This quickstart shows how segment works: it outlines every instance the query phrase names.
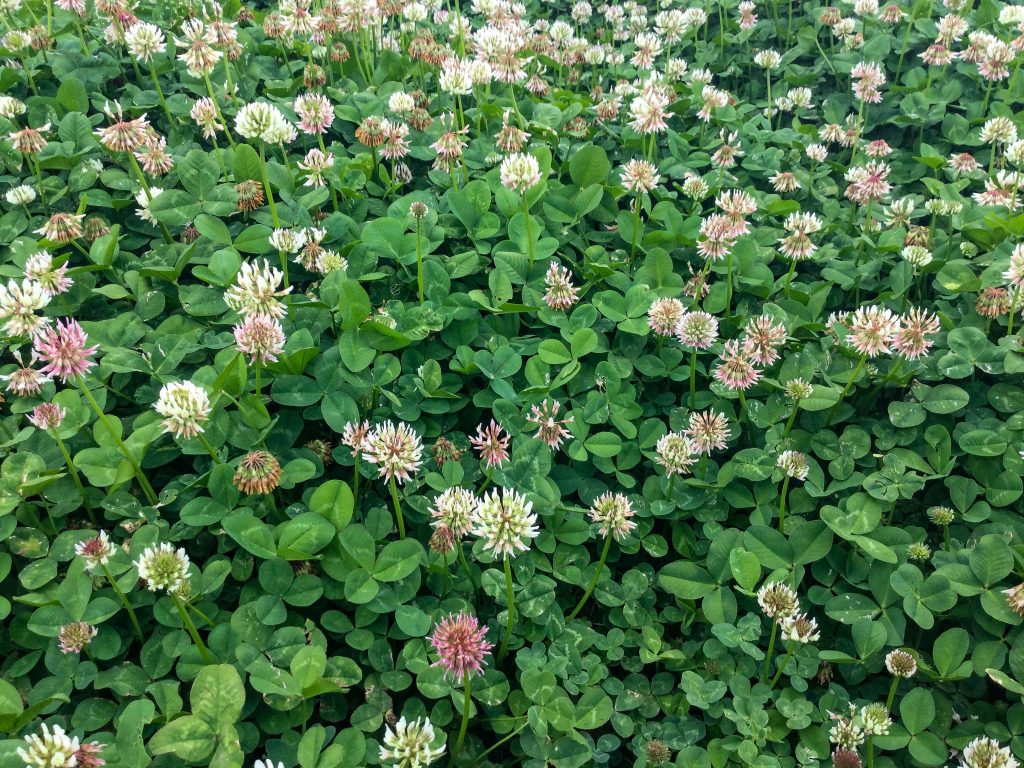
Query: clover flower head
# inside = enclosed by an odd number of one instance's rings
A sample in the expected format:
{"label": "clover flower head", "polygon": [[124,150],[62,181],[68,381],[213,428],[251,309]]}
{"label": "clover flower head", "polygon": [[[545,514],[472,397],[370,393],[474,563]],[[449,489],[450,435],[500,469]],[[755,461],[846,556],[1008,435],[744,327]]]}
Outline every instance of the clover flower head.
{"label": "clover flower head", "polygon": [[767,617],[778,620],[784,619],[797,613],[799,608],[799,602],[796,592],[787,585],[781,582],[770,582],[765,584],[758,590],[757,597],[758,603],[762,611]]}
{"label": "clover flower head", "polygon": [[433,747],[436,737],[429,718],[418,718],[410,722],[402,716],[393,727],[387,725],[382,744],[379,749],[379,758],[383,763],[401,768],[424,768],[443,754],[446,746]]}
{"label": "clover flower head", "polygon": [[473,673],[480,674],[483,670],[482,665],[487,654],[494,646],[486,640],[487,626],[480,627],[477,617],[465,613],[461,613],[456,616],[450,615],[436,624],[433,632],[429,639],[440,659],[431,666],[440,666],[445,670],[445,674],[460,682]]}
{"label": "clover flower head", "polygon": [[592,522],[599,524],[599,534],[605,537],[612,535],[615,540],[623,540],[637,525],[632,519],[634,513],[630,500],[624,495],[607,492],[596,498],[589,511],[589,515]]}
{"label": "clover flower head", "polygon": [[188,381],[168,383],[161,388],[157,401],[153,407],[163,418],[164,431],[184,439],[192,438],[204,431],[202,424],[208,419],[211,405],[205,388]]}
{"label": "clover flower head", "polygon": [[403,422],[396,424],[389,420],[375,429],[369,434],[365,451],[366,460],[378,466],[379,476],[388,481],[394,480],[400,484],[410,481],[422,464],[422,443],[420,437],[411,426]]}
{"label": "clover flower head", "polygon": [[478,501],[473,517],[473,533],[484,540],[484,549],[493,551],[495,555],[504,558],[515,557],[518,553],[527,551],[531,542],[540,533],[537,524],[537,515],[532,512],[532,502],[512,489],[501,488],[493,490]]}
{"label": "clover flower head", "polygon": [[157,546],[147,548],[134,563],[140,577],[145,580],[150,591],[166,590],[169,594],[176,594],[187,586],[189,578],[188,572],[189,562],[188,556],[183,548],[175,549],[172,544],[164,542]]}
{"label": "clover flower head", "polygon": [[456,539],[460,539],[472,530],[474,520],[474,516],[478,501],[474,493],[470,490],[458,487],[452,487],[447,489],[434,499],[433,506],[429,509],[432,519],[432,524],[435,528],[443,526],[449,529]]}

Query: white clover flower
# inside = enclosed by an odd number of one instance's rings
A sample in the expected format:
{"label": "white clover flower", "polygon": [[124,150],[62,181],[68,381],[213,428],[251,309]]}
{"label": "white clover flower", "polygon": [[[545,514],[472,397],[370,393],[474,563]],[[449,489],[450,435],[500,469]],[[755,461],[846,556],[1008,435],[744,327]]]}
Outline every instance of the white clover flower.
{"label": "white clover flower", "polygon": [[138,60],[148,62],[157,54],[165,50],[166,40],[162,30],[156,25],[144,22],[139,22],[130,27],[125,33],[124,37],[129,53]]}
{"label": "white clover flower", "polygon": [[3,331],[12,336],[25,336],[34,337],[40,334],[50,321],[46,318],[35,314],[35,312],[45,307],[50,301],[50,295],[39,282],[24,278],[20,283],[13,280],[8,281],[6,286],[0,285],[0,319],[7,319]]}
{"label": "white clover flower", "polygon": [[393,728],[387,727],[379,753],[380,760],[400,768],[423,768],[441,756],[445,750],[445,745],[434,748],[435,734],[429,718],[417,719],[409,722],[402,716]]}
{"label": "white clover flower", "polygon": [[79,738],[70,738],[60,726],[54,725],[51,730],[45,723],[41,727],[41,734],[31,734],[25,737],[26,747],[16,749],[18,757],[24,762],[26,768],[73,768],[78,764],[75,754],[80,748]]}
{"label": "white clover flower", "polygon": [[520,552],[528,551],[530,543],[539,533],[536,515],[532,513],[532,503],[512,489],[503,488],[496,489],[479,500],[474,515],[472,532],[484,540],[484,548],[503,558],[514,557]]}
{"label": "white clover flower", "polygon": [[5,193],[5,198],[9,204],[26,206],[32,203],[36,199],[37,195],[35,191],[31,186],[25,185],[20,185],[9,190]]}
{"label": "white clover flower", "polygon": [[279,228],[274,230],[269,238],[270,244],[278,250],[288,253],[295,253],[299,251],[306,242],[306,234],[304,230],[292,230]]}
{"label": "white clover flower", "polygon": [[500,171],[501,182],[504,187],[523,193],[540,182],[541,176],[538,160],[531,155],[516,153],[508,156],[502,161]]}
{"label": "white clover flower", "polygon": [[451,530],[456,539],[460,539],[471,531],[473,524],[473,518],[478,501],[474,493],[470,490],[458,487],[453,487],[447,489],[434,499],[433,506],[429,509],[432,519],[432,527],[445,526]]}
{"label": "white clover flower", "polygon": [[136,210],[137,215],[143,220],[155,225],[159,224],[157,220],[150,210],[150,205],[152,200],[164,191],[162,187],[150,186],[149,190],[139,189],[135,194],[136,201],[139,206]]}
{"label": "white clover flower", "polygon": [[268,143],[280,143],[270,138],[277,138],[288,129],[288,122],[278,108],[265,102],[255,102],[243,106],[238,112],[235,118],[235,127],[238,134],[247,139],[254,140],[262,140]]}
{"label": "white clover flower", "polygon": [[7,95],[0,95],[0,116],[10,119],[25,113],[27,108],[23,102],[15,97]]}
{"label": "white clover flower", "polygon": [[181,438],[191,438],[204,431],[202,424],[208,419],[210,408],[210,401],[205,389],[188,381],[168,383],[161,388],[158,399],[153,408],[163,417],[164,431]]}
{"label": "white clover flower", "polygon": [[388,109],[398,115],[404,115],[415,108],[415,99],[409,94],[403,91],[397,91],[390,96],[388,102]]}
{"label": "white clover flower", "polygon": [[783,618],[781,625],[781,637],[785,640],[805,644],[817,641],[821,636],[815,619],[798,613]]}
{"label": "white clover flower", "polygon": [[110,542],[105,531],[101,530],[96,537],[75,544],[75,554],[84,558],[87,570],[94,571],[107,565],[111,557],[116,553],[117,549],[114,544]]}
{"label": "white clover flower", "polygon": [[398,484],[409,481],[422,464],[422,440],[410,425],[400,422],[396,425],[389,420],[375,429],[368,435],[364,456],[365,460],[378,465],[379,475],[389,482],[393,477]]}
{"label": "white clover flower", "polygon": [[224,299],[228,306],[241,315],[260,313],[279,319],[287,313],[287,309],[279,299],[291,292],[291,286],[281,289],[283,275],[281,271],[271,266],[265,258],[262,262],[243,263],[233,285],[225,291]]}
{"label": "white clover flower", "polygon": [[758,590],[757,597],[760,608],[765,615],[776,620],[785,618],[796,614],[799,608],[798,596],[794,590],[782,582],[770,582],[765,584]]}
{"label": "white clover flower", "polygon": [[171,594],[176,594],[187,584],[189,559],[184,549],[180,548],[176,550],[170,543],[164,542],[158,546],[147,548],[134,564],[141,578],[145,580],[150,591],[165,590]]}
{"label": "white clover flower", "polygon": [[986,737],[978,737],[969,743],[962,753],[960,764],[962,768],[1018,768],[1019,763],[1013,756],[1008,747],[1002,747],[996,740]]}

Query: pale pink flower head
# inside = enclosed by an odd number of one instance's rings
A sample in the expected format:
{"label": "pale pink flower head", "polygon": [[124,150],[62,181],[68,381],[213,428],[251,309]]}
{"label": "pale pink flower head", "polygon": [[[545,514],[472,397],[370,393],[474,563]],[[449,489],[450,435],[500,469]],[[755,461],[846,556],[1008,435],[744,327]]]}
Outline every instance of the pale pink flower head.
{"label": "pale pink flower head", "polygon": [[719,334],[719,327],[717,319],[709,313],[701,311],[692,311],[683,314],[676,327],[675,334],[682,345],[700,350],[708,349],[717,341]]}
{"label": "pale pink flower head", "polygon": [[58,429],[60,426],[66,414],[65,410],[55,403],[41,403],[34,408],[28,418],[31,423],[40,430]]}
{"label": "pale pink flower head", "polygon": [[237,348],[243,353],[250,356],[250,364],[264,364],[277,361],[277,356],[283,349],[285,341],[285,335],[280,322],[275,318],[267,314],[258,312],[244,317],[233,329]]}
{"label": "pale pink flower head", "polygon": [[544,278],[547,290],[544,296],[545,303],[552,309],[559,310],[565,310],[571,308],[578,300],[578,289],[572,284],[572,275],[570,271],[556,263],[552,262]]}
{"label": "pale pink flower head", "polygon": [[743,344],[743,350],[751,359],[754,363],[764,366],[770,365],[779,359],[778,349],[785,343],[787,336],[785,327],[782,323],[776,324],[770,315],[762,315],[750,320],[745,330],[745,336]]}
{"label": "pale pink flower head", "polygon": [[592,522],[599,524],[599,535],[606,537],[611,534],[615,540],[620,541],[626,537],[637,525],[632,520],[634,513],[630,500],[624,495],[607,492],[596,499],[590,508],[589,515]]}
{"label": "pale pink flower head", "polygon": [[867,103],[878,103],[882,99],[880,88],[886,81],[886,77],[879,64],[872,62],[861,62],[854,66],[851,72],[851,80],[856,80],[853,84],[853,92],[857,98]]}
{"label": "pale pink flower head", "polygon": [[685,434],[680,432],[669,432],[661,437],[656,444],[657,463],[664,467],[666,477],[686,474],[697,461],[698,449],[694,441]]}
{"label": "pale pink flower head", "polygon": [[55,327],[48,327],[34,340],[34,350],[39,359],[46,364],[39,370],[46,375],[60,378],[63,383],[76,376],[83,376],[96,364],[88,358],[97,351],[98,346],[87,347],[87,334],[75,319],[58,320]]}
{"label": "pale pink flower head", "polygon": [[716,199],[716,205],[723,213],[727,215],[732,225],[732,236],[737,237],[746,234],[750,231],[745,217],[751,215],[757,211],[757,202],[752,196],[743,190],[733,189],[721,193]]}
{"label": "pale pink flower head", "polygon": [[219,122],[219,118],[216,106],[212,99],[208,97],[204,97],[197,100],[190,112],[190,116],[197,125],[201,127],[204,138],[210,139],[216,136],[217,132],[225,130],[225,126]]}
{"label": "pale pink flower head", "polygon": [[730,433],[728,418],[722,413],[717,413],[712,410],[703,412],[692,412],[689,416],[688,427],[684,432],[693,442],[698,452],[710,455],[713,450],[725,449]]}
{"label": "pale pink flower head", "polygon": [[482,674],[485,657],[494,646],[486,640],[487,626],[481,627],[476,617],[466,613],[461,613],[456,616],[450,615],[436,624],[433,634],[428,638],[440,658],[431,666],[439,666],[443,668],[446,676],[450,675],[455,680],[460,681],[472,674]]}
{"label": "pale pink flower head", "polygon": [[638,195],[647,192],[651,192],[658,184],[660,180],[660,175],[656,166],[645,160],[633,159],[626,162],[621,173],[622,185],[628,190]]}
{"label": "pale pink flower head", "polygon": [[662,298],[654,301],[648,310],[649,328],[660,336],[669,336],[676,332],[677,327],[685,312],[682,302],[674,298]]}
{"label": "pale pink flower head", "polygon": [[294,101],[294,110],[299,118],[298,125],[303,132],[310,135],[324,134],[331,125],[335,117],[334,109],[329,99],[321,94],[301,94]]}
{"label": "pale pink flower head", "polygon": [[934,314],[919,308],[912,308],[902,316],[900,326],[893,339],[892,346],[897,352],[907,358],[912,360],[925,355],[935,342],[927,337],[938,333],[941,327],[938,319]]}
{"label": "pale pink flower head", "polygon": [[72,214],[60,212],[51,215],[49,219],[38,229],[33,232],[40,234],[49,241],[60,244],[67,243],[82,236],[82,223],[85,214]]}
{"label": "pale pink flower head", "polygon": [[1003,273],[1003,277],[1012,284],[1019,287],[1024,287],[1024,244],[1017,244],[1014,248],[1011,254],[1008,269]]}
{"label": "pale pink flower head", "polygon": [[114,108],[107,105],[104,111],[113,123],[106,127],[99,129],[95,132],[101,144],[110,151],[119,152],[132,152],[145,144],[152,130],[148,123],[145,114],[133,120],[125,120],[120,104],[115,103]]}
{"label": "pale pink flower head", "polygon": [[478,501],[474,493],[467,489],[459,487],[451,487],[444,491],[434,499],[433,505],[429,510],[432,520],[431,525],[436,528],[445,527],[455,539],[460,539],[472,530],[473,520]]}
{"label": "pale pink flower head", "polygon": [[400,484],[411,480],[422,464],[422,443],[418,434],[406,423],[400,422],[396,425],[390,419],[369,433],[364,457],[371,463],[378,465],[379,475],[389,482],[393,479]]}
{"label": "pale pink flower head", "polygon": [[107,763],[100,756],[104,747],[100,742],[81,743],[75,755],[76,761],[76,768],[101,768]]}
{"label": "pale pink flower head", "polygon": [[360,422],[348,422],[344,425],[343,429],[341,442],[352,450],[353,454],[361,454],[366,450],[371,427],[368,421]]}
{"label": "pale pink flower head", "polygon": [[536,438],[541,440],[551,448],[557,450],[561,445],[563,439],[571,438],[571,434],[564,426],[572,421],[571,415],[564,419],[559,419],[558,414],[561,407],[558,402],[545,399],[540,405],[532,405],[530,415],[526,416],[526,421],[537,426]]}
{"label": "pale pink flower head", "polygon": [[12,373],[0,376],[0,380],[7,382],[6,390],[20,397],[39,394],[43,384],[50,380],[50,377],[31,367],[39,358],[33,349],[30,360],[27,364],[23,361],[20,351],[16,351],[14,355],[18,359],[19,367]]}
{"label": "pale pink flower head", "polygon": [[476,435],[469,438],[470,443],[480,455],[480,459],[490,468],[499,466],[509,458],[508,447],[511,438],[493,418],[488,425],[478,424]]}
{"label": "pale pink flower head", "polygon": [[48,251],[42,250],[31,256],[26,262],[25,276],[40,285],[44,292],[51,298],[66,292],[73,284],[73,280],[67,276],[68,265],[66,262],[57,267],[53,267],[53,257]]}
{"label": "pale pink flower head", "polygon": [[900,327],[900,318],[890,310],[875,306],[858,308],[850,318],[847,342],[859,353],[868,357],[875,357],[882,354],[888,354]]}
{"label": "pale pink flower head", "polygon": [[741,346],[740,341],[734,339],[725,343],[719,364],[715,370],[715,377],[722,385],[731,390],[745,390],[752,386],[759,381],[761,374],[753,365],[751,355]]}
{"label": "pale pink flower head", "polygon": [[697,251],[703,258],[718,261],[724,259],[731,250],[736,241],[735,225],[728,215],[716,213],[705,217],[701,222],[699,232],[700,236],[697,245]]}

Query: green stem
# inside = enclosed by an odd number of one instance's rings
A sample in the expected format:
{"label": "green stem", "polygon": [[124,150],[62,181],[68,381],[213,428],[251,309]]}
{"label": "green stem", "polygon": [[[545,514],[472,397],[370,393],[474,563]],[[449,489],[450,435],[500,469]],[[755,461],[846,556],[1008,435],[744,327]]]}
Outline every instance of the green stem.
{"label": "green stem", "polygon": [[841,393],[836,403],[831,410],[825,426],[829,426],[833,417],[835,412],[841,404],[853,385],[863,368],[866,360],[866,355],[861,355],[859,359],[858,363],[851,376]]}
{"label": "green stem", "polygon": [[259,147],[259,154],[261,165],[261,169],[262,179],[275,228],[280,228],[280,222],[269,179],[265,157],[265,149],[262,140]]}
{"label": "green stem", "polygon": [[778,619],[773,619],[768,648],[765,660],[762,677],[762,681],[767,681],[771,667],[771,662],[774,651],[778,628]]}
{"label": "green stem", "polygon": [[451,754],[449,765],[454,766],[463,746],[468,726],[469,717],[471,706],[471,675],[467,672],[464,676],[464,695],[462,717],[460,728],[456,742]]}
{"label": "green stem", "polygon": [[[51,430],[49,434],[54,438],[67,466],[68,470],[77,489],[82,496],[84,502],[85,494],[85,490],[80,477],[74,465],[64,442],[60,437],[56,430]],[[91,518],[91,509],[89,512]]]}
{"label": "green stem", "polygon": [[487,754],[498,748],[512,739],[528,726],[529,721],[527,721],[505,736],[475,758],[468,768],[474,768],[483,761]]}
{"label": "green stem", "polygon": [[214,660],[209,650],[200,637],[196,628],[191,618],[185,609],[179,596],[174,593],[169,593],[189,634],[196,645],[202,659],[205,664],[212,664]]}
{"label": "green stem", "polygon": [[635,257],[638,235],[640,224],[640,216],[641,198],[638,194],[634,199],[634,205],[633,228],[631,240],[630,262],[631,264]]}
{"label": "green stem", "polygon": [[[143,189],[147,201],[152,201],[153,197],[152,192],[138,163],[132,152],[127,153],[130,163]],[[166,244],[171,244],[173,240],[165,224],[161,223],[158,224]]]}
{"label": "green stem", "polygon": [[168,120],[169,131],[175,132],[175,122],[170,112],[156,72],[154,67],[150,64],[149,70],[157,93],[159,101],[163,109]]}
{"label": "green stem", "polygon": [[527,234],[527,242],[529,265],[531,272],[534,262],[534,246],[532,234],[531,218],[525,192],[521,196],[522,209],[524,214]]}
{"label": "green stem", "polygon": [[457,547],[459,560],[462,567],[470,581],[471,584],[475,591],[478,587],[476,580],[471,570],[464,551],[463,542],[460,540]]}
{"label": "green stem", "polygon": [[943,526],[944,547],[947,552],[951,552],[951,543],[948,524]]}
{"label": "green stem", "polygon": [[257,360],[255,363],[255,380],[254,384],[255,396],[257,400],[261,400],[261,376],[262,364]]}
{"label": "green stem", "polygon": [[404,520],[402,512],[395,478],[392,476],[389,481],[390,488],[393,504],[395,509],[400,539],[405,539],[406,535]]}
{"label": "green stem", "polygon": [[798,402],[795,402],[791,413],[786,423],[782,437],[784,441],[793,427],[798,411]]}
{"label": "green stem", "polygon": [[423,266],[421,238],[421,219],[417,217],[416,222],[416,247],[417,269],[417,282],[419,303],[422,305],[424,301],[423,278]]}
{"label": "green stem", "polygon": [[893,676],[886,702],[886,708],[891,713],[898,686],[901,678],[897,676]]}
{"label": "green stem", "polygon": [[784,479],[781,491],[779,509],[779,530],[783,535],[785,532],[785,521],[786,499],[791,477],[787,474]]}
{"label": "green stem", "polygon": [[485,477],[484,481],[477,493],[478,496],[482,496],[485,490],[489,485],[491,481],[493,471],[493,467],[488,467]]}
{"label": "green stem", "polygon": [[121,452],[129,462],[150,505],[157,506],[158,498],[148,480],[143,473],[138,463],[114,428],[88,388],[82,376],[76,376],[75,381],[106,430],[116,442]]}
{"label": "green stem", "polygon": [[785,286],[785,292],[786,298],[790,298],[790,293],[791,283],[795,273],[796,265],[796,261],[797,260],[793,259],[789,270],[787,276]]}
{"label": "green stem", "polygon": [[353,455],[354,466],[353,471],[353,508],[354,512],[358,513],[358,498],[360,475],[360,454],[357,450]]}
{"label": "green stem", "polygon": [[204,74],[204,79],[208,94],[215,108],[215,110],[220,122],[224,126],[226,136],[230,145],[233,147],[234,143],[229,126],[222,113],[216,96],[209,78],[208,74]]}
{"label": "green stem", "polygon": [[510,643],[515,616],[515,605],[514,588],[511,567],[511,561],[509,557],[505,557],[503,561],[506,586],[507,610],[507,620],[506,631],[499,651],[498,658],[499,661],[503,660],[507,652]]}
{"label": "green stem", "polygon": [[866,739],[867,768],[873,768],[874,762],[873,735],[868,735]]}
{"label": "green stem", "polygon": [[789,662],[793,655],[797,644],[792,642],[778,670],[770,683],[770,688],[774,688],[774,687],[785,671]]}
{"label": "green stem", "polygon": [[205,435],[200,431],[196,436],[199,441],[208,452],[216,465],[220,465],[224,463],[217,452],[209,442]]}
{"label": "green stem", "polygon": [[120,588],[106,565],[101,565],[102,570],[108,582],[127,610],[128,613],[140,643],[144,642],[144,637],[137,617],[125,594]]}
{"label": "green stem", "polygon": [[695,347],[691,352],[690,365],[690,378],[689,382],[690,400],[690,406],[691,410],[696,409],[696,376],[697,350]]}
{"label": "green stem", "polygon": [[598,563],[591,581],[586,591],[581,599],[567,619],[569,621],[573,620],[579,613],[593,592],[603,571],[604,565],[610,549],[610,545],[613,537],[609,534],[605,539]]}
{"label": "green stem", "polygon": [[726,293],[726,319],[731,318],[732,283],[732,277],[733,255],[731,249],[727,258],[727,270]]}

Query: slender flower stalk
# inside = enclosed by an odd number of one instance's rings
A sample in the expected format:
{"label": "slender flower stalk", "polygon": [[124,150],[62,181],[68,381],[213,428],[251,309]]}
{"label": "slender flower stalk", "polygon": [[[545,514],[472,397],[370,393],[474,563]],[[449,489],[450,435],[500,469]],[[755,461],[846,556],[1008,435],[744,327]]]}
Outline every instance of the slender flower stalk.
{"label": "slender flower stalk", "polygon": [[122,603],[125,607],[128,613],[136,634],[140,643],[144,642],[144,638],[139,620],[124,591],[121,590],[106,564],[104,562],[100,567],[109,584]]}

